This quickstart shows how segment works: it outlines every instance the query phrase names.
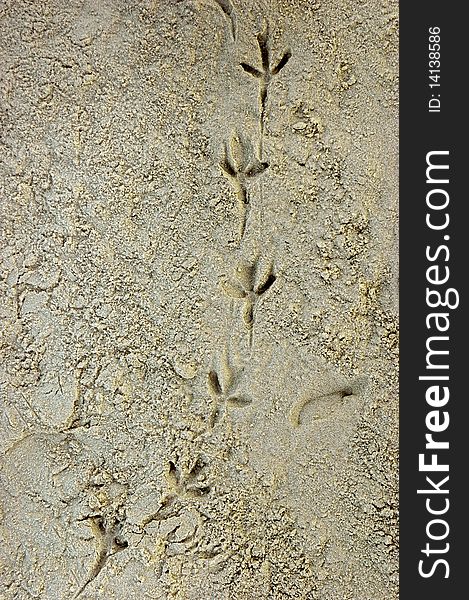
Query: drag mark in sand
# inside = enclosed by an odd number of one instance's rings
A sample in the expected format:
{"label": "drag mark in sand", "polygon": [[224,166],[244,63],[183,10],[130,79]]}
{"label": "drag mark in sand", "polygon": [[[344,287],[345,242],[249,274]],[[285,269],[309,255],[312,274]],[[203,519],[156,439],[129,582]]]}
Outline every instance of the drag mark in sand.
{"label": "drag mark in sand", "polygon": [[351,386],[341,386],[334,390],[323,393],[309,393],[294,404],[290,412],[289,419],[293,427],[298,428],[302,423],[301,416],[304,409],[307,405],[317,403],[321,404],[321,412],[325,412],[327,416],[315,416],[314,421],[322,421],[332,414],[336,409],[342,405],[344,398],[351,396],[354,394]]}

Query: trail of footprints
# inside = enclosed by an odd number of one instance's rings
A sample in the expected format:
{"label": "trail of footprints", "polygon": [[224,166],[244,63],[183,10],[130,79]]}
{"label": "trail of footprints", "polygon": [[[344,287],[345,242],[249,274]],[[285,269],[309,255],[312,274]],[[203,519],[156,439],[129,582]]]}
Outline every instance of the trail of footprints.
{"label": "trail of footprints", "polygon": [[[250,211],[253,203],[250,182],[265,173],[269,166],[268,162],[262,159],[264,126],[268,87],[272,77],[280,72],[292,55],[288,49],[273,68],[270,63],[269,26],[265,23],[264,28],[257,36],[262,66],[261,71],[245,62],[241,63],[242,70],[259,80],[259,138],[256,150],[252,141],[239,131],[233,131],[228,141],[224,142],[222,155],[219,165],[223,174],[227,177],[237,200],[240,218],[239,233],[239,245],[242,247],[248,225]],[[233,275],[223,278],[220,286],[222,293],[236,303],[240,304],[243,327],[248,337],[248,344],[251,352],[253,346],[255,318],[260,299],[275,285],[276,277],[272,263],[268,263],[267,268],[262,268],[259,256],[249,261],[241,258],[234,270]],[[236,373],[226,354],[219,370],[211,370],[208,374],[207,383],[208,391],[213,403],[208,425],[211,430],[221,420],[227,409],[236,407],[241,408],[249,406],[253,400],[238,392],[240,373]],[[233,6],[229,0],[215,0],[225,15],[231,19],[233,39],[236,40],[235,14]]]}
{"label": "trail of footprints", "polygon": [[[238,131],[233,132],[229,140],[224,143],[220,167],[223,173],[228,179],[234,192],[238,205],[240,217],[239,242],[241,248],[248,227],[249,213],[253,204],[250,182],[257,177],[263,175],[269,167],[269,163],[262,159],[265,112],[269,84],[273,76],[277,75],[287,63],[291,56],[290,50],[285,51],[277,64],[271,67],[269,31],[268,23],[265,22],[263,30],[256,35],[262,66],[260,70],[245,62],[241,63],[242,70],[259,80],[259,139],[256,151],[251,140]],[[255,315],[260,299],[274,284],[276,280],[272,264],[262,272],[259,256],[252,261],[240,260],[234,271],[234,276],[225,278],[221,284],[221,291],[233,300],[242,303],[242,320],[248,335],[249,347],[252,351]],[[225,398],[224,403],[228,405],[234,404],[233,396],[225,397],[230,394],[229,387],[222,382],[216,372],[212,371],[209,377],[209,390],[212,397]],[[233,5],[225,0],[217,1],[225,14],[234,17]],[[249,404],[238,399],[238,404]]]}
{"label": "trail of footprints", "polygon": [[[248,225],[249,211],[253,204],[249,184],[254,178],[264,175],[269,166],[268,162],[263,160],[263,141],[267,100],[270,81],[288,64],[292,55],[289,49],[285,50],[276,64],[272,67],[270,51],[269,27],[267,21],[256,37],[262,65],[259,69],[244,61],[240,65],[243,70],[259,82],[259,138],[256,152],[252,142],[239,132],[234,132],[224,145],[220,168],[229,181],[235,194],[240,214],[239,243],[241,247]],[[274,289],[277,276],[272,262],[262,262],[258,256],[253,260],[240,259],[232,274],[221,281],[221,291],[233,301],[241,304],[241,319],[249,340],[249,350],[253,352],[253,334],[256,314],[261,299],[270,291]],[[183,469],[177,459],[169,461],[166,474],[167,492],[162,498],[156,511],[145,518],[141,524],[143,528],[153,521],[164,521],[179,514],[185,502],[202,499],[210,494],[207,472],[207,458],[199,455],[188,468]],[[247,408],[254,400],[242,390],[241,382],[245,367],[234,368],[227,349],[217,366],[207,373],[207,389],[212,405],[208,421],[208,431],[212,430],[222,421],[229,410]],[[100,573],[111,556],[127,547],[127,542],[121,538],[122,523],[116,518],[106,520],[101,514],[86,518],[94,536],[96,548],[96,558],[88,577],[73,597],[78,598],[89,585]],[[307,394],[294,404],[290,412],[289,419],[292,427],[301,426],[303,410],[310,404],[317,406],[319,411],[313,418],[318,420],[326,418],[350,396],[355,393],[353,384],[326,391]],[[235,11],[231,0],[214,0],[229,21],[233,42],[237,36]]]}
{"label": "trail of footprints", "polygon": [[[269,86],[273,78],[279,74],[293,56],[290,49],[285,49],[276,62],[272,62],[271,53],[269,23],[265,21],[262,29],[256,37],[262,67],[258,68],[247,62],[240,62],[243,71],[257,80],[259,89],[258,101],[259,105],[259,137],[256,151],[253,142],[238,131],[233,132],[229,140],[224,143],[222,157],[219,164],[222,171],[229,181],[236,197],[240,213],[239,243],[241,248],[249,223],[249,212],[254,204],[250,184],[253,179],[259,176],[264,176],[269,166],[268,161],[263,160],[263,142]],[[263,267],[259,255],[252,262],[241,258],[232,275],[221,279],[220,288],[224,295],[242,306],[240,314],[249,342],[249,350],[253,352],[253,340],[255,319],[261,298],[273,288],[277,279],[272,262]],[[245,407],[252,403],[252,399],[238,393],[237,388],[239,377],[233,370],[226,355],[220,371],[211,370],[208,375],[207,386],[214,405],[209,421],[210,430],[222,419],[227,407]],[[340,386],[336,389],[308,394],[294,404],[290,414],[290,423],[295,427],[300,426],[303,412],[306,406],[314,404],[320,408],[316,421],[325,418],[341,406],[345,398],[354,394],[350,386]],[[234,21],[235,15],[233,5],[227,0],[215,0],[225,14]],[[233,28],[233,38],[235,41],[235,32]]]}
{"label": "trail of footprints", "polygon": [[[250,141],[237,131],[233,133],[229,142],[224,142],[223,155],[219,166],[230,181],[238,203],[240,215],[240,244],[243,239],[247,224],[248,212],[251,204],[248,186],[249,180],[265,172],[270,164],[262,160],[266,109],[269,85],[272,79],[285,67],[292,55],[289,49],[285,51],[276,65],[272,67],[270,53],[269,28],[267,21],[263,30],[257,36],[262,66],[260,70],[245,62],[239,63],[244,71],[259,81],[259,138],[257,156]],[[227,14],[234,14],[232,7],[228,13],[226,7],[222,10]],[[219,6],[229,4],[223,0],[219,2]]]}

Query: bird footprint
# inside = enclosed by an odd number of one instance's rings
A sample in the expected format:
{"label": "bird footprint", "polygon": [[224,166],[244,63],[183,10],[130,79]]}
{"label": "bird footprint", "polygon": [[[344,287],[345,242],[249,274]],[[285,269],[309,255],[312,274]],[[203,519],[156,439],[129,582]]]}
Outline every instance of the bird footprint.
{"label": "bird footprint", "polygon": [[219,165],[231,183],[235,192],[238,203],[241,216],[240,233],[240,239],[244,234],[246,226],[250,201],[247,186],[248,180],[257,176],[264,172],[269,165],[265,162],[261,162],[256,156],[251,142],[245,138],[240,133],[234,132],[228,145],[225,141],[224,148],[224,155]]}
{"label": "bird footprint", "polygon": [[214,407],[210,419],[210,424],[211,428],[221,419],[225,411],[225,406],[240,408],[248,405],[253,401],[248,397],[239,393],[240,376],[243,370],[236,371],[229,362],[227,357],[225,356],[220,368],[219,372],[212,370],[208,373],[207,384],[208,390],[214,402]]}
{"label": "bird footprint", "polygon": [[291,51],[288,48],[275,66],[271,66],[269,38],[269,27],[266,21],[263,31],[257,34],[257,40],[261,57],[262,66],[261,70],[258,69],[245,62],[240,63],[245,72],[259,80],[260,125],[261,137],[260,154],[262,157],[262,139],[264,128],[265,117],[268,89],[270,83],[273,77],[279,73],[288,62],[292,55]]}
{"label": "bird footprint", "polygon": [[226,279],[221,282],[221,287],[224,293],[234,299],[243,300],[244,305],[243,312],[243,319],[246,326],[250,331],[250,344],[252,344],[252,331],[254,323],[255,311],[259,300],[272,286],[276,280],[271,262],[265,270],[261,268],[260,262],[257,258],[251,263],[244,261],[240,262],[234,271],[234,279]]}

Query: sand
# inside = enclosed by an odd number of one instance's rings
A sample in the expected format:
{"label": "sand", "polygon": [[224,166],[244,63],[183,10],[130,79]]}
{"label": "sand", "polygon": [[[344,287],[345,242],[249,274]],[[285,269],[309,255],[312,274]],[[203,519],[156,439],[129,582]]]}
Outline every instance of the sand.
{"label": "sand", "polygon": [[4,0],[0,2],[0,252],[1,272],[0,599],[7,600],[47,599],[310,600],[397,600],[398,311],[397,282],[398,5],[396,1],[214,0]]}

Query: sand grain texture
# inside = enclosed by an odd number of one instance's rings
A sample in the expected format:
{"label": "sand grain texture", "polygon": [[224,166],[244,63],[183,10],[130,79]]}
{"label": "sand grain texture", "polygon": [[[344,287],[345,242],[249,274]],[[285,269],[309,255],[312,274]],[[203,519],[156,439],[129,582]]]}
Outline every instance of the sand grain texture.
{"label": "sand grain texture", "polygon": [[183,600],[397,600],[397,333],[397,1],[319,2],[292,0],[73,0],[1,1],[0,6],[0,60],[1,400],[0,593],[2,600],[178,599]]}

